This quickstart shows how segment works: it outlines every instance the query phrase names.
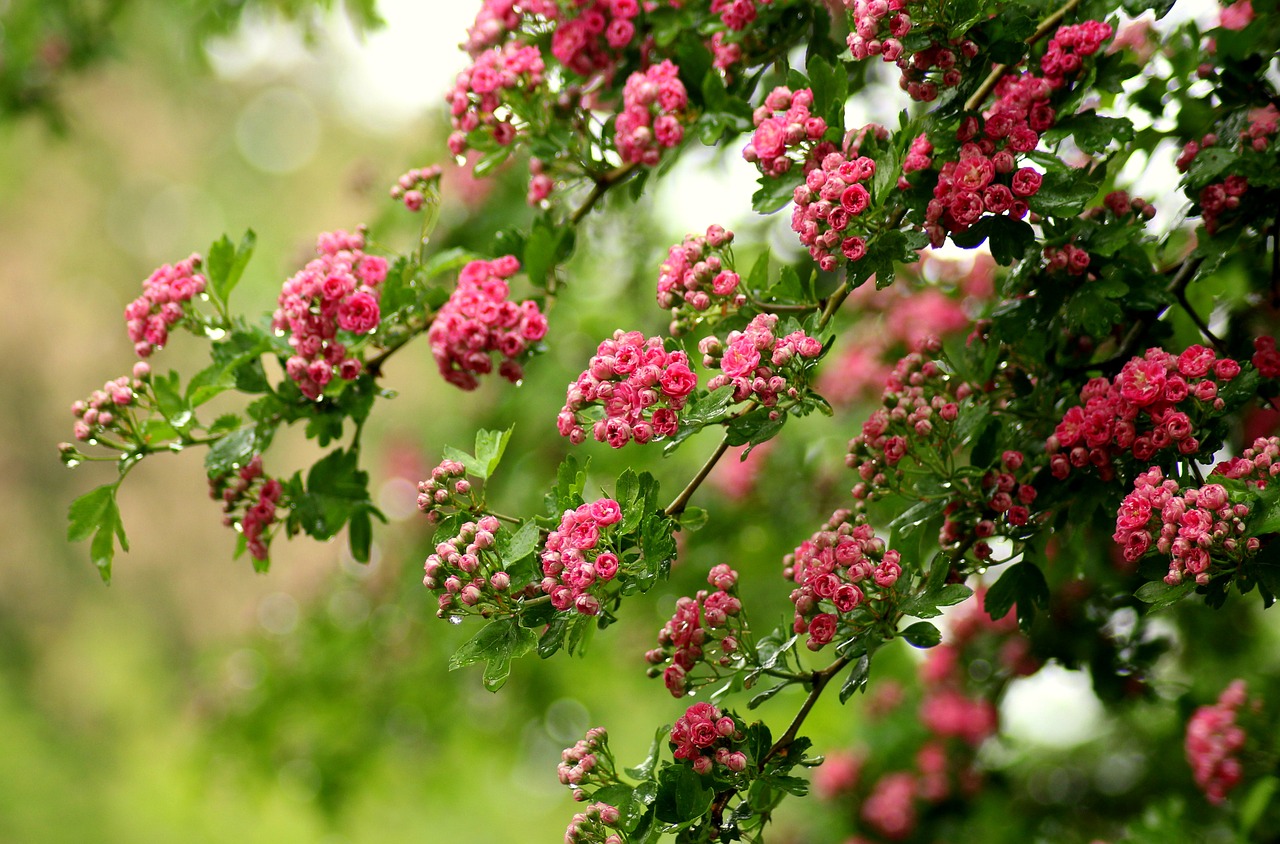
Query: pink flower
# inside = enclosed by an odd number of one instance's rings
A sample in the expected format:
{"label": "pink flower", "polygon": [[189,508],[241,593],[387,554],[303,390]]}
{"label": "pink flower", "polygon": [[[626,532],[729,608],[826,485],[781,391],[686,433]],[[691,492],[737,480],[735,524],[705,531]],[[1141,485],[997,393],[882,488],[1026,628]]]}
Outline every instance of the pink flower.
{"label": "pink flower", "polygon": [[378,301],[371,295],[365,292],[358,292],[346,299],[339,307],[337,323],[341,329],[357,334],[364,334],[370,332],[378,325],[380,314]]}
{"label": "pink flower", "polygon": [[1251,0],[1241,0],[1223,8],[1220,13],[1219,25],[1225,29],[1237,31],[1245,29],[1254,19],[1255,15],[1252,5]]}

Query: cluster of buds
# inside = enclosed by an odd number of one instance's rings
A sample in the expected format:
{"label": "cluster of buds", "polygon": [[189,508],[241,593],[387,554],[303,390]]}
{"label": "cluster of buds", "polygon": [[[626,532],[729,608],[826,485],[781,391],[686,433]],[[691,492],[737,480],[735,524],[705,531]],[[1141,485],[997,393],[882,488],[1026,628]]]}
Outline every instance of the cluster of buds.
{"label": "cluster of buds", "polygon": [[432,470],[430,479],[419,481],[416,503],[419,510],[424,513],[432,524],[438,523],[444,515],[444,509],[448,507],[473,512],[478,505],[471,483],[466,477],[465,465],[457,461],[445,459]]}
{"label": "cluster of buds", "polygon": [[538,48],[511,41],[485,51],[476,56],[472,65],[458,74],[454,88],[444,97],[450,108],[451,121],[454,131],[448,138],[449,151],[456,156],[464,155],[478,135],[501,146],[511,145],[519,131],[509,114],[502,115],[504,100],[513,95],[531,92],[542,84],[545,67],[541,53]]}
{"label": "cluster of buds", "polygon": [[801,89],[793,93],[787,87],[776,87],[767,96],[763,104],[754,111],[753,119],[756,129],[751,141],[743,150],[744,159],[756,165],[765,176],[777,177],[789,171],[793,164],[806,162],[813,150],[822,148],[820,142],[827,129],[825,120],[812,114],[813,95],[811,89]]}
{"label": "cluster of buds", "polygon": [[667,260],[660,267],[657,285],[657,301],[660,307],[678,312],[671,325],[672,334],[677,334],[697,320],[697,316],[718,305],[723,313],[742,307],[748,300],[740,288],[740,277],[732,268],[730,248],[734,234],[715,224],[708,227],[705,236],[687,235],[682,243],[669,247]]}
{"label": "cluster of buds", "polygon": [[1038,494],[1032,483],[1036,468],[1026,462],[1022,451],[1008,450],[1002,453],[999,466],[983,474],[977,485],[955,484],[957,494],[944,509],[944,521],[939,534],[939,543],[944,547],[956,547],[971,537],[976,537],[971,553],[979,560],[989,560],[992,550],[989,541],[994,536],[1020,536],[1031,518],[1030,508]]}
{"label": "cluster of buds", "polygon": [[592,787],[601,787],[617,782],[614,760],[608,744],[608,734],[604,727],[596,727],[588,730],[583,738],[573,746],[562,751],[561,760],[557,767],[557,773],[560,783],[570,788],[576,801],[585,802],[589,795],[582,789]]}
{"label": "cluster of buds", "polygon": [[209,478],[210,498],[222,503],[224,511],[224,525],[235,528],[244,536],[247,550],[255,560],[262,561],[268,558],[269,530],[275,522],[283,487],[279,480],[266,476],[263,471],[261,456],[256,454],[235,472]]}
{"label": "cluster of buds", "polygon": [[678,77],[678,68],[668,59],[641,72],[637,71],[629,76],[623,90],[623,108],[615,121],[615,142],[619,155],[624,162],[652,167],[657,165],[664,150],[675,147],[683,140],[688,96],[685,87]]}
{"label": "cluster of buds", "polygon": [[1280,474],[1280,437],[1256,438],[1251,446],[1243,450],[1240,455],[1219,463],[1213,472],[1230,479],[1244,481],[1252,488],[1260,490],[1265,489],[1271,479]]}
{"label": "cluster of buds", "polygon": [[1113,539],[1122,546],[1126,561],[1135,562],[1152,550],[1170,557],[1169,571],[1163,580],[1174,586],[1189,577],[1203,586],[1216,571],[1237,570],[1241,561],[1259,551],[1260,541],[1255,537],[1246,537],[1246,524],[1251,508],[1245,503],[1232,503],[1224,485],[1210,483],[1182,491],[1175,480],[1165,478],[1159,467],[1153,467],[1135,479],[1133,491],[1126,496],[1119,507]]}
{"label": "cluster of buds", "polygon": [[556,0],[497,0],[483,0],[472,25],[467,31],[467,39],[460,47],[474,59],[487,49],[502,42],[508,35],[517,31],[526,18],[554,21],[560,17],[560,9]]}
{"label": "cluster of buds", "polygon": [[[619,449],[632,440],[643,444],[656,438],[675,434],[679,426],[678,413],[698,384],[684,352],[666,352],[661,337],[645,338],[642,333],[617,330],[612,338],[601,342],[587,369],[567,387],[565,404],[557,416],[557,426],[560,434],[578,445],[586,440],[584,424],[591,424],[593,438]],[[590,407],[603,408],[603,418],[591,419],[584,411]]]}
{"label": "cluster of buds", "polygon": [[170,328],[185,316],[184,305],[205,290],[207,283],[206,277],[197,272],[202,262],[201,256],[194,254],[174,265],[165,264],[156,269],[143,283],[143,293],[126,307],[124,314],[128,335],[138,357],[147,357],[167,342]]}
{"label": "cluster of buds", "polygon": [[849,158],[837,151],[823,156],[819,166],[808,170],[804,183],[795,188],[791,226],[814,260],[824,271],[832,271],[839,265],[839,255],[849,261],[857,261],[865,256],[867,249],[865,237],[850,233],[851,226],[858,230],[858,219],[870,204],[869,186],[876,169],[875,160],[865,156]]}
{"label": "cluster of buds", "polygon": [[1053,477],[1064,480],[1073,470],[1093,465],[1104,480],[1114,476],[1114,460],[1127,453],[1146,466],[1158,452],[1172,449],[1183,455],[1195,455],[1202,447],[1197,434],[1212,417],[1224,409],[1224,401],[1218,396],[1219,388],[1240,373],[1240,365],[1231,358],[1219,358],[1212,349],[1195,344],[1176,356],[1156,347],[1129,361],[1112,381],[1102,377],[1092,379],[1081,388],[1080,397],[1084,404],[1068,408],[1046,445]]}
{"label": "cluster of buds", "polygon": [[536,302],[530,299],[517,304],[508,300],[510,292],[507,280],[519,270],[520,264],[514,256],[507,255],[492,261],[472,261],[461,270],[455,290],[436,315],[427,334],[439,371],[446,381],[465,390],[475,389],[479,383],[478,376],[493,372],[492,352],[503,358],[498,366],[499,375],[514,383],[523,377],[523,362],[533,351],[532,347],[546,335],[548,325]]}
{"label": "cluster of buds", "polygon": [[886,549],[884,541],[877,537],[863,515],[854,516],[850,510],[837,510],[823,527],[784,558],[784,577],[797,585],[790,595],[795,611],[793,626],[795,633],[808,633],[807,647],[816,651],[833,641],[843,627],[848,632],[856,629],[864,619],[857,609],[869,601],[884,601],[892,596],[893,588],[901,573],[900,552]]}
{"label": "cluster of buds", "polygon": [[[1207,231],[1212,235],[1221,228],[1225,216],[1239,211],[1250,186],[1247,178],[1233,172],[1222,179],[1203,186],[1195,197]],[[1240,130],[1234,149],[1243,157],[1267,152],[1280,128],[1280,109],[1270,103],[1263,107],[1251,109],[1246,114],[1247,126]],[[1216,132],[1208,132],[1197,141],[1193,139],[1185,144],[1175,163],[1180,172],[1187,173],[1200,151],[1221,145],[1221,140]]]}
{"label": "cluster of buds", "polygon": [[1235,679],[1223,691],[1215,704],[1199,707],[1188,721],[1185,739],[1185,752],[1196,784],[1211,804],[1218,805],[1224,802],[1228,793],[1240,784],[1243,774],[1243,767],[1237,755],[1246,746],[1247,734],[1237,723],[1237,713],[1247,702],[1247,687],[1243,680]]}
{"label": "cluster of buds", "polygon": [[735,775],[747,769],[748,758],[741,748],[745,734],[739,721],[710,703],[701,702],[693,705],[673,724],[670,736],[670,742],[675,760],[687,760],[698,775],[709,775],[717,766]]}
{"label": "cluster of buds", "polygon": [[415,168],[404,173],[390,189],[391,198],[402,202],[409,211],[418,212],[423,208],[429,195],[437,189],[443,169],[438,165],[432,165],[424,168]]}
{"label": "cluster of buds", "polygon": [[977,45],[968,39],[931,40],[926,47],[914,52],[906,52],[902,39],[914,30],[918,40],[923,32],[932,30],[945,38],[946,24],[912,19],[907,0],[844,0],[845,7],[853,16],[853,30],[848,37],[847,44],[855,60],[862,60],[879,55],[883,61],[896,64],[901,72],[900,85],[914,101],[932,102],[942,89],[953,88],[960,84],[968,64],[978,53]]}
{"label": "cluster of buds", "polygon": [[144,361],[138,361],[133,368],[133,377],[121,376],[104,384],[102,388],[93,392],[87,399],[75,401],[70,408],[76,420],[73,426],[73,437],[82,442],[93,442],[105,434],[119,434],[128,435],[132,425],[127,415],[127,410],[138,405],[139,393],[145,389],[145,383],[150,375],[150,366]]}
{"label": "cluster of buds", "polygon": [[886,381],[882,396],[882,405],[863,423],[861,434],[849,441],[846,465],[857,470],[861,480],[853,487],[852,494],[857,500],[868,500],[900,485],[904,473],[898,465],[914,451],[936,453],[941,450],[950,453],[957,445],[951,441],[954,423],[959,414],[959,403],[973,393],[971,386],[950,375],[931,357],[940,351],[941,343],[931,338],[922,344],[922,351],[910,353],[899,360]]}
{"label": "cluster of buds", "polygon": [[1140,197],[1135,196],[1131,197],[1125,190],[1115,190],[1107,194],[1104,198],[1104,206],[1118,219],[1129,218],[1131,214],[1133,219],[1140,218],[1145,221],[1151,220],[1156,214],[1156,207]]}
{"label": "cluster of buds", "polygon": [[583,811],[574,814],[566,830],[564,837],[564,844],[624,844],[624,839],[616,830],[621,822],[621,813],[617,807],[603,802],[594,802]]}
{"label": "cluster of buds", "polygon": [[1050,245],[1044,246],[1043,253],[1049,273],[1065,273],[1074,276],[1083,276],[1087,271],[1091,262],[1091,258],[1087,250],[1078,247],[1070,242],[1059,247]]}
{"label": "cluster of buds", "polygon": [[364,254],[364,231],[362,227],[352,234],[342,231],[322,234],[317,241],[317,257],[284,283],[272,324],[275,331],[289,334],[288,342],[295,352],[286,362],[285,371],[308,399],[318,399],[335,374],[345,380],[354,380],[362,372],[362,364],[339,338],[339,330],[347,333],[353,342],[359,342],[376,329],[380,320],[380,286],[386,277],[387,263],[383,257]]}
{"label": "cluster of buds", "polygon": [[600,596],[606,585],[619,575],[621,560],[612,541],[618,531],[609,529],[621,521],[622,513],[618,503],[612,499],[604,498],[564,512],[558,527],[549,533],[541,557],[543,577],[540,586],[556,610],[573,609],[584,615],[597,615],[601,610]]}
{"label": "cluster of buds", "polygon": [[[737,623],[742,610],[741,602],[736,593],[737,573],[726,564],[719,564],[711,569],[707,579],[715,591],[699,590],[694,597],[683,596],[677,601],[674,614],[658,633],[658,648],[646,652],[645,659],[650,665],[649,676],[658,676],[658,666],[668,664],[662,674],[666,688],[676,698],[682,697],[690,691],[693,684],[690,674],[701,663],[723,667],[730,665],[740,646],[741,626]],[[718,676],[713,667],[713,675],[707,682]]]}
{"label": "cluster of buds", "polygon": [[699,344],[704,366],[721,371],[707,383],[711,392],[726,386],[732,388],[734,402],[752,400],[766,407],[775,407],[780,397],[796,400],[807,387],[813,361],[822,354],[822,343],[798,329],[782,337],[773,333],[779,318],[773,314],[758,314],[743,331],[731,331],[723,344],[715,335],[704,338]]}
{"label": "cluster of buds", "polygon": [[486,514],[476,521],[466,521],[460,525],[456,536],[437,544],[424,563],[424,586],[437,594],[439,618],[460,613],[478,614],[486,617],[494,608],[503,609],[511,599],[511,578],[496,550],[496,536],[501,528],[498,519]]}

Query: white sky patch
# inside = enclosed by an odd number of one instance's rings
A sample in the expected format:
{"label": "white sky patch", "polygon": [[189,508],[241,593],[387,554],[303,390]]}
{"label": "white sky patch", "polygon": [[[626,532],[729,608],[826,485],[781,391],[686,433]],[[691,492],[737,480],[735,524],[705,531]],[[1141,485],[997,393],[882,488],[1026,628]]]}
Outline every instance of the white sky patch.
{"label": "white sky patch", "polygon": [[1031,677],[1016,680],[1011,683],[1001,704],[1003,732],[1011,738],[1027,744],[1061,748],[1075,747],[1097,735],[1104,716],[1102,705],[1092,691],[1089,675],[1085,672],[1068,670],[1051,662]]}

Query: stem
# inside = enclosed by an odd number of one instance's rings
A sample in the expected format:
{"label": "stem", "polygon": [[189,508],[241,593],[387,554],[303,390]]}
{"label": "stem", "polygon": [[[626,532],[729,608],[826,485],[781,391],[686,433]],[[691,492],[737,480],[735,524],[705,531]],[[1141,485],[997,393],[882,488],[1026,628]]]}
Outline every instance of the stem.
{"label": "stem", "polygon": [[[989,74],[975,92],[964,104],[964,111],[973,111],[980,106],[1006,72],[1010,69],[1010,65],[1001,63],[994,66]],[[1069,1],[1043,21],[1036,30],[1025,42],[1029,47],[1045,37],[1061,22],[1063,18],[1079,5],[1080,0],[1067,0]]]}
{"label": "stem", "polygon": [[1176,299],[1188,316],[1201,332],[1211,343],[1220,355],[1226,356],[1227,352],[1222,342],[1213,334],[1208,325],[1191,306],[1187,298],[1185,286],[1175,292]]}
{"label": "stem", "polygon": [[684,511],[689,501],[698,488],[710,473],[718,461],[726,452],[729,446],[727,433],[713,453],[704,464],[697,474],[664,511],[664,515],[671,517],[677,516]]}
{"label": "stem", "polygon": [[773,745],[760,761],[758,766],[762,769],[770,759],[786,752],[797,736],[800,728],[820,696],[835,675],[852,661],[849,657],[841,657],[822,671],[815,671],[812,676],[812,687],[800,709],[785,732]]}
{"label": "stem", "polygon": [[631,163],[616,168],[594,178],[591,191],[580,206],[572,213],[569,219],[569,223],[576,226],[592,209],[610,188],[624,180],[636,169],[638,165]]}

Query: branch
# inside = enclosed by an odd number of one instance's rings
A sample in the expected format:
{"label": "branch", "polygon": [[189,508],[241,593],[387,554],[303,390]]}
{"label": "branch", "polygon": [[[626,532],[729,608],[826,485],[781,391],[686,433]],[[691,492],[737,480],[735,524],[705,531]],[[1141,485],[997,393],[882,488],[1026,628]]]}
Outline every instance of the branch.
{"label": "branch", "polygon": [[[1011,66],[1003,63],[994,66],[989,74],[975,92],[964,104],[964,111],[972,111],[978,108]],[[1080,0],[1067,0],[1069,1],[1043,21],[1025,42],[1029,46],[1034,44],[1046,37],[1065,17],[1079,5]]]}
{"label": "branch", "polygon": [[721,457],[725,454],[729,446],[727,433],[722,439],[717,448],[704,464],[697,474],[664,511],[664,515],[671,517],[677,516],[683,512],[693,495],[701,484],[705,480]]}
{"label": "branch", "polygon": [[569,216],[569,223],[576,226],[587,215],[610,188],[628,178],[636,169],[638,165],[629,163],[609,171],[598,177],[593,177],[593,185],[591,191],[580,206]]}

